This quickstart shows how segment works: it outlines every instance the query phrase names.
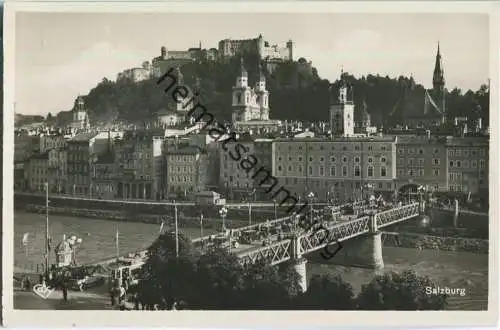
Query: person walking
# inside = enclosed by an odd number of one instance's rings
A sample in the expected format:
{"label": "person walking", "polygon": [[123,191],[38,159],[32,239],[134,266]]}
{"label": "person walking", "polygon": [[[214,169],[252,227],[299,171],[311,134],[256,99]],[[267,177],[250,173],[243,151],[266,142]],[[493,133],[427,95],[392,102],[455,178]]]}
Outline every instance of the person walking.
{"label": "person walking", "polygon": [[68,286],[66,281],[64,281],[62,285],[63,297],[64,302],[67,302],[68,300]]}

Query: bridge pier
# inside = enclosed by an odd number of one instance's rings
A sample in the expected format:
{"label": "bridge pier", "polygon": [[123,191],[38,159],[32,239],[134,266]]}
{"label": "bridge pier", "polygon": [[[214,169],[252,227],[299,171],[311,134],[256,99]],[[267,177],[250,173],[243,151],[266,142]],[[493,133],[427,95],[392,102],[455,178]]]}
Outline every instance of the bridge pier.
{"label": "bridge pier", "polygon": [[300,283],[299,281],[302,291],[302,292],[306,292],[308,284],[307,283],[307,270],[306,265],[308,260],[303,257],[295,261],[294,268],[296,270],[300,277]]}
{"label": "bridge pier", "polygon": [[365,236],[354,238],[342,243],[343,247],[338,254],[331,258],[331,262],[335,264],[351,267],[355,267],[372,269],[378,272],[384,268],[382,234],[378,229],[375,214],[370,216],[369,223],[369,232]]}

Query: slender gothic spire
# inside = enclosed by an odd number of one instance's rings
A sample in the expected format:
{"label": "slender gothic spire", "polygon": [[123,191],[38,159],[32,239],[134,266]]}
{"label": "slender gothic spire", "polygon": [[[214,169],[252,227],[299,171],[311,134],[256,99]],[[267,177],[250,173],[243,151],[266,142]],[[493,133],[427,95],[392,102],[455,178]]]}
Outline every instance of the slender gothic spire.
{"label": "slender gothic spire", "polygon": [[442,59],[440,51],[440,45],[438,41],[438,46],[437,51],[435,65],[433,76],[433,83],[434,87],[443,86],[444,86],[445,83],[443,66],[442,63]]}

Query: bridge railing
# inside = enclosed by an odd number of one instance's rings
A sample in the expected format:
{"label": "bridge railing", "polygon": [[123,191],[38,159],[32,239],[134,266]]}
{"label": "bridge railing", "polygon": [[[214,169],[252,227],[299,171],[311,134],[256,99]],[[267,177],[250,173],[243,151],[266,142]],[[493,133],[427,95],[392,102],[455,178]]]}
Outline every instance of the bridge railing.
{"label": "bridge railing", "polygon": [[302,234],[299,238],[299,254],[306,254],[315,251],[327,245],[346,240],[363,234],[369,232],[369,216],[365,216],[360,218],[335,224],[324,229],[319,230],[315,230],[311,233]]}
{"label": "bridge railing", "polygon": [[240,264],[245,265],[252,264],[258,262],[265,262],[271,265],[273,265],[292,259],[291,249],[292,239],[286,239],[275,243],[255,249],[239,253],[238,256]]}
{"label": "bridge railing", "polygon": [[406,205],[401,206],[385,211],[379,212],[375,214],[377,227],[384,227],[418,216],[420,213],[420,207],[418,202],[414,202]]}

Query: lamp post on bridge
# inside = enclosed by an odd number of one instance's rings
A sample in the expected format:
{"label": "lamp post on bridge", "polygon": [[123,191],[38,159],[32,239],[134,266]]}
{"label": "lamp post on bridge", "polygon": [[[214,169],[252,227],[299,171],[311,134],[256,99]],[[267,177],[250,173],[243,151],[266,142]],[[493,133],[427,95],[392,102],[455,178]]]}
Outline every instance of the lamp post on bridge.
{"label": "lamp post on bridge", "polygon": [[315,194],[313,192],[309,192],[308,196],[307,194],[307,199],[309,200],[310,204],[310,220],[312,224],[313,218],[313,212],[314,210],[313,203],[315,199]]}
{"label": "lamp post on bridge", "polygon": [[275,219],[279,218],[277,216],[277,202],[274,198],[273,201],[274,211],[274,215]]}

